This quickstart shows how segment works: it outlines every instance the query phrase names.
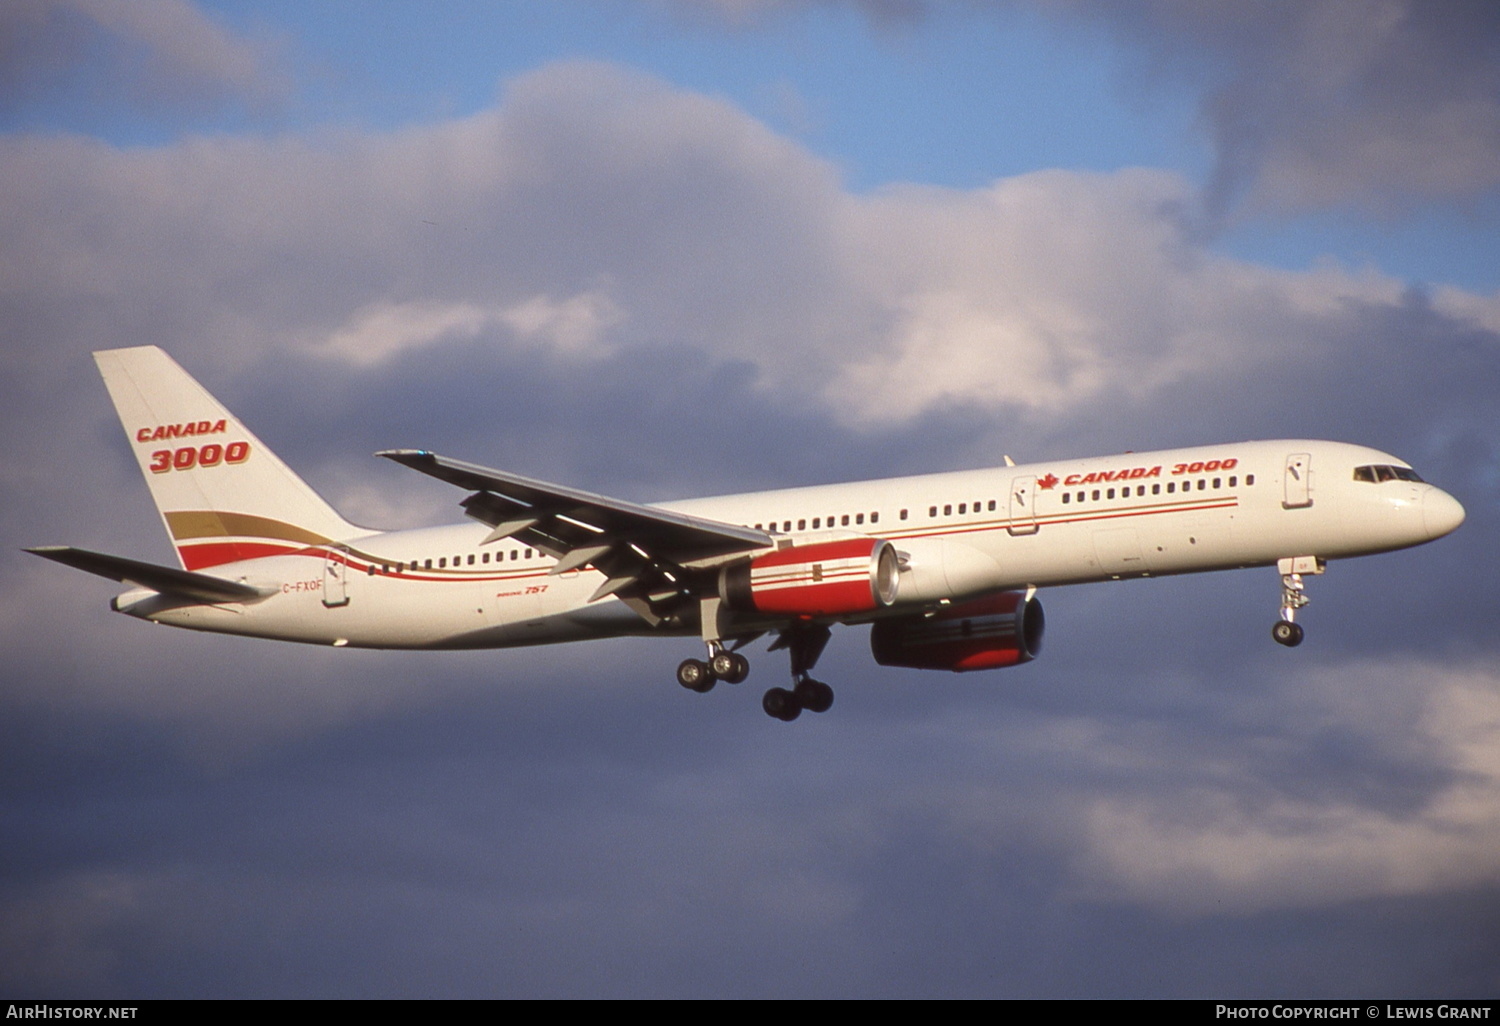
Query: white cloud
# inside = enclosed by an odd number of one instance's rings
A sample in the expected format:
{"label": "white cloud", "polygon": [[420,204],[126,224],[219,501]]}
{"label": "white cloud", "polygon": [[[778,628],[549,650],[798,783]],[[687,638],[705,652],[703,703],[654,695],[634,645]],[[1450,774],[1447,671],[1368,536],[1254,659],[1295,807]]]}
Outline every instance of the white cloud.
{"label": "white cloud", "polygon": [[1100,175],[1057,171],[1015,176],[972,191],[901,187],[861,196],[843,191],[829,165],[729,105],[596,63],[548,66],[511,84],[500,107],[459,121],[362,138],[196,140],[154,150],[121,150],[71,139],[6,142],[2,251],[27,255],[0,268],[0,285],[37,336],[98,347],[158,342],[186,357],[270,349],[318,350],[365,368],[420,347],[490,335],[568,360],[598,356],[640,341],[662,340],[753,369],[760,388],[791,401],[820,403],[848,425],[899,424],[956,401],[1062,417],[1110,393],[1138,402],[1197,377],[1250,374],[1340,328],[1351,303],[1394,304],[1402,292],[1397,280],[1331,267],[1291,274],[1214,255],[1196,240],[1191,186],[1174,174],[1138,169]]}
{"label": "white cloud", "polygon": [[1344,317],[1349,303],[1393,304],[1400,296],[1400,283],[1371,272],[1354,275],[1332,266],[1305,273],[1289,273],[1216,256],[1193,239],[1191,188],[1181,178],[1160,171],[1128,170],[1112,174],[1043,172],[1001,180],[985,189],[962,192],[904,188],[849,201],[858,244],[848,248],[851,280],[881,316],[865,345],[847,350],[824,395],[852,423],[903,421],[956,399],[986,407],[1004,403],[1045,416],[1064,416],[1109,391],[1142,400],[1194,377],[1250,374],[1326,333]]}
{"label": "white cloud", "polygon": [[401,303],[379,302],[355,312],[346,324],[318,345],[325,354],[362,366],[381,363],[397,355],[453,339],[473,339],[500,329],[528,346],[539,346],[570,357],[598,356],[607,353],[605,334],[622,320],[621,310],[603,293],[589,291],[560,300],[544,294],[507,306],[419,301]]}
{"label": "white cloud", "polygon": [[1433,290],[1433,304],[1436,309],[1458,321],[1467,322],[1482,330],[1500,338],[1500,291],[1488,296],[1478,295],[1450,286],[1441,286]]}

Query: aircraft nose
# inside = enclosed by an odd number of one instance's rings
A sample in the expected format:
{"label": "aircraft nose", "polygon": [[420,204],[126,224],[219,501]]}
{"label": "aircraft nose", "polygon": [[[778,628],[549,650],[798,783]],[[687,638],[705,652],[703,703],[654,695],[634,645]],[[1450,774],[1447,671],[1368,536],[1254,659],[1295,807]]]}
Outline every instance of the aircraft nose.
{"label": "aircraft nose", "polygon": [[1424,495],[1422,505],[1424,526],[1429,539],[1436,539],[1452,532],[1463,523],[1466,515],[1463,506],[1450,495],[1433,486]]}

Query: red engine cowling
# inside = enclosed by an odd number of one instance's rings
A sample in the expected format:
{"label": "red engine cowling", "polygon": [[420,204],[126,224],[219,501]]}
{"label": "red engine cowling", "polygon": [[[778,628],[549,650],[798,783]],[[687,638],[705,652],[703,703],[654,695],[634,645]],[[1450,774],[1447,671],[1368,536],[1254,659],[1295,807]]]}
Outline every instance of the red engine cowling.
{"label": "red engine cowling", "polygon": [[871,611],[888,606],[895,600],[899,577],[898,556],[889,542],[880,539],[860,538],[789,547],[726,568],[721,578],[721,598],[735,610],[799,616],[841,616]]}
{"label": "red engine cowling", "polygon": [[1031,661],[1038,654],[1044,630],[1044,617],[1040,602],[1020,592],[1006,592],[955,605],[930,617],[918,616],[879,620],[872,626],[871,646],[874,659],[882,665],[927,669],[944,669],[959,672],[1007,667]]}

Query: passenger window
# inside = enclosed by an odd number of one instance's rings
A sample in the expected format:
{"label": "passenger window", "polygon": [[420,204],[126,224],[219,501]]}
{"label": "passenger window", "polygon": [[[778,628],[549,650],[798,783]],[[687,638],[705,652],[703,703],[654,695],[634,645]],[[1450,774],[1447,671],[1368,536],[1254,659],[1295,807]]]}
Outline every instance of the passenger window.
{"label": "passenger window", "polygon": [[1106,499],[1115,499],[1115,488],[1109,488],[1106,493]]}
{"label": "passenger window", "polygon": [[799,519],[797,522],[798,528],[796,528],[800,531],[806,530],[806,525],[807,523],[805,519]]}
{"label": "passenger window", "polygon": [[1246,477],[1245,482],[1247,486],[1253,486],[1255,482],[1255,478],[1253,474],[1247,474]]}
{"label": "passenger window", "polygon": [[849,515],[846,514],[841,516],[841,526],[848,526],[850,521]]}
{"label": "passenger window", "polygon": [[996,500],[991,499],[988,503],[988,511],[995,511],[997,507]]}
{"label": "passenger window", "polygon": [[475,554],[469,554],[466,561],[468,565],[474,565],[476,560]]}
{"label": "passenger window", "polygon": [[951,504],[946,504],[944,507],[944,516],[952,516],[952,508]]}
{"label": "passenger window", "polygon": [[961,503],[958,507],[958,513],[961,515],[965,514],[967,509],[967,503]]}
{"label": "passenger window", "polygon": [[936,517],[938,512],[937,507],[932,505],[929,510],[929,517]]}
{"label": "passenger window", "polygon": [[1092,501],[1099,501],[1101,493],[1099,489],[1094,489],[1091,494]]}
{"label": "passenger window", "polygon": [[1152,485],[1152,495],[1159,495],[1161,492],[1161,487],[1159,483],[1157,483]]}
{"label": "passenger window", "polygon": [[899,511],[899,519],[903,521],[908,520],[908,510],[904,508]]}
{"label": "passenger window", "polygon": [[878,511],[870,513],[870,520],[871,524],[878,523],[879,515]]}
{"label": "passenger window", "polygon": [[1214,478],[1212,484],[1213,488],[1217,489],[1221,488],[1221,478]]}
{"label": "passenger window", "polygon": [[439,559],[439,568],[446,568],[447,561],[445,557]]}
{"label": "passenger window", "polygon": [[790,532],[791,528],[791,520],[783,521],[783,532]]}
{"label": "passenger window", "polygon": [[524,551],[524,555],[526,559],[531,559],[533,555],[533,550],[530,548],[526,548]]}
{"label": "passenger window", "polygon": [[856,524],[862,525],[864,521],[864,513],[857,513],[855,520]]}
{"label": "passenger window", "polygon": [[1228,480],[1229,487],[1233,488],[1237,486],[1237,476],[1231,476]]}
{"label": "passenger window", "polygon": [[424,568],[429,570],[432,569],[432,560],[429,558],[424,560]]}
{"label": "passenger window", "polygon": [[1070,501],[1070,493],[1062,493],[1061,499],[1064,504],[1068,504]]}

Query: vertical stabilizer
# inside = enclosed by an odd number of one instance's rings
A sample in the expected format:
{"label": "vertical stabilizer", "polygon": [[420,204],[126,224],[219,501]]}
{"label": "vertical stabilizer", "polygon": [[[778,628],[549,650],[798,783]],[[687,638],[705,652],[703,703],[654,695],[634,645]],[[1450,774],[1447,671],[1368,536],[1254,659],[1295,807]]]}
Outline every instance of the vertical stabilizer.
{"label": "vertical stabilizer", "polygon": [[160,348],[149,346],[95,352],[94,357],[183,568],[190,570],[292,551],[319,544],[361,536],[370,533],[348,523]]}

